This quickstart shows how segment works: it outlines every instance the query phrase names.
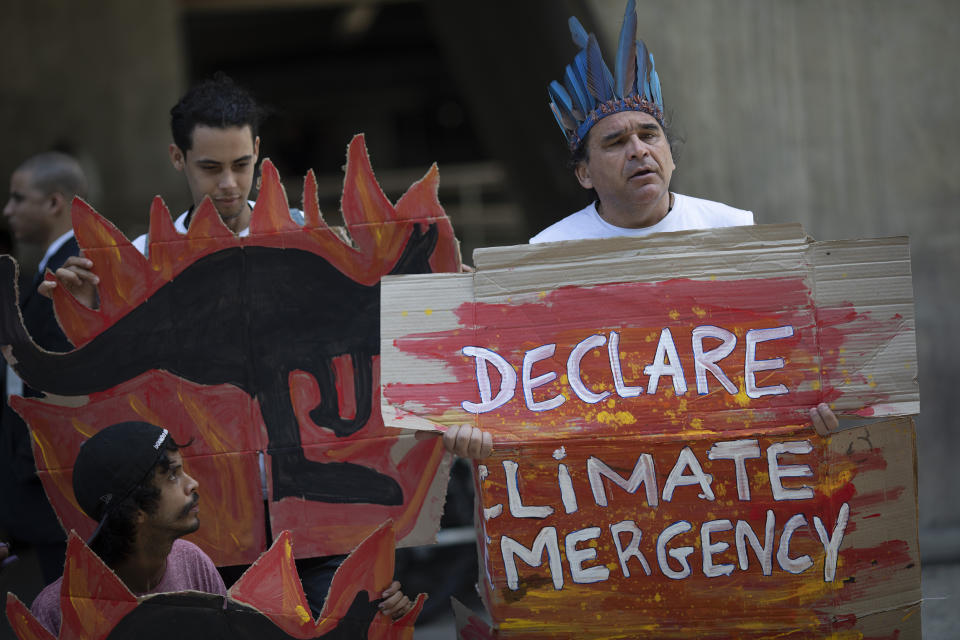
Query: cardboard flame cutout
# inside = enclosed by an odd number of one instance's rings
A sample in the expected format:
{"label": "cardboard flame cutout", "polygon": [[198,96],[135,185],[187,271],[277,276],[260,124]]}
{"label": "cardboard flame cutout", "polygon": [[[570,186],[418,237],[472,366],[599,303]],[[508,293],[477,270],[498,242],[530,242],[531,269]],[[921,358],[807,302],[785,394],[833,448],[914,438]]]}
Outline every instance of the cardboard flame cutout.
{"label": "cardboard flame cutout", "polygon": [[[284,530],[271,547],[253,564],[229,590],[226,602],[221,596],[196,592],[158,594],[137,598],[123,583],[73,532],[70,537],[61,596],[62,623],[58,639],[104,640],[116,637],[160,637],[199,638],[224,637],[218,633],[227,628],[232,638],[299,639],[368,638],[372,640],[410,640],[413,636],[413,625],[427,597],[419,593],[412,609],[395,623],[379,613],[374,603],[392,580],[394,568],[394,528],[387,522],[361,543],[337,570],[319,620],[312,619],[294,563],[292,535]],[[20,640],[57,640],[15,595],[8,594],[6,608],[8,620]]]}
{"label": "cardboard flame cutout", "polygon": [[[78,241],[100,277],[100,309],[88,309],[59,287],[53,300],[60,324],[77,349],[61,355],[45,352],[32,343],[17,315],[15,287],[2,287],[0,340],[19,374],[30,386],[69,399],[15,400],[11,403],[33,429],[38,471],[65,527],[87,532],[91,526],[73,502],[69,470],[80,442],[107,425],[134,418],[167,426],[180,442],[195,436],[197,445],[185,451],[214,515],[196,538],[218,565],[251,562],[264,547],[263,514],[257,478],[257,452],[266,451],[272,530],[294,529],[302,556],[344,553],[387,518],[395,520],[401,545],[432,542],[442,505],[447,466],[439,440],[419,441],[383,427],[379,406],[379,278],[389,273],[420,273],[458,270],[459,254],[452,228],[437,199],[438,172],[435,165],[392,206],[376,182],[361,135],[349,144],[342,207],[353,247],[323,222],[317,203],[316,179],[308,173],[305,190],[305,226],[292,222],[277,171],[267,159],[262,165],[263,181],[247,237],[238,238],[224,226],[209,198],[196,208],[187,235],[177,234],[163,201],[155,199],[151,210],[149,256],[142,256],[120,231],[80,200],[74,203],[73,218]],[[12,259],[0,260],[0,281],[15,279]]]}

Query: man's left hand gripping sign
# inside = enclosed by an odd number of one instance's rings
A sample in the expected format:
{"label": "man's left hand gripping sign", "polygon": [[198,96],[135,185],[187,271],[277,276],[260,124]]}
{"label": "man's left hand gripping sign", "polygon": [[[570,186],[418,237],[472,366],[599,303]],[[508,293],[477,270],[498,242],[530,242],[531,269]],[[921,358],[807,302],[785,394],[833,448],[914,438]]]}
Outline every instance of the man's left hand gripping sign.
{"label": "man's left hand gripping sign", "polygon": [[[38,472],[64,527],[88,536],[94,526],[76,506],[71,487],[71,467],[80,443],[105,426],[127,420],[143,420],[169,428],[178,441],[196,440],[185,452],[205,497],[204,524],[195,538],[219,565],[250,563],[266,548],[264,517],[270,517],[273,530],[293,529],[300,557],[345,553],[387,519],[394,519],[399,545],[432,542],[442,509],[449,463],[439,439],[420,440],[384,426],[379,411],[379,280],[388,274],[458,271],[461,259],[452,227],[437,199],[438,172],[435,165],[393,205],[376,182],[361,135],[349,144],[342,208],[350,241],[346,241],[322,220],[312,171],[305,180],[303,228],[292,221],[277,171],[269,160],[262,164],[263,182],[246,238],[237,237],[224,226],[209,199],[196,209],[187,235],[176,233],[166,207],[158,197],[151,208],[149,249],[146,258],[114,226],[81,201],[74,201],[73,220],[78,242],[98,273],[100,309],[87,309],[59,286],[53,294],[58,320],[76,350],[49,354],[33,344],[17,311],[16,265],[9,256],[0,259],[0,346],[16,371],[29,385],[48,394],[42,399],[13,398],[12,405],[31,427]],[[264,513],[257,452],[265,451],[269,514]]]}

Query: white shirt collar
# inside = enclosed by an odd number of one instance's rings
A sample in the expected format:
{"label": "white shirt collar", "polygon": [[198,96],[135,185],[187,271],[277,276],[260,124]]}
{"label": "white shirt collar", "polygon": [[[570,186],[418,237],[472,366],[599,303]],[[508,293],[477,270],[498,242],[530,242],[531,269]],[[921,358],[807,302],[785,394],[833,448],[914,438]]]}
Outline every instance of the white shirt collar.
{"label": "white shirt collar", "polygon": [[75,236],[73,229],[71,229],[60,236],[50,244],[44,256],[40,262],[38,270],[42,275],[50,258],[70,239]]}

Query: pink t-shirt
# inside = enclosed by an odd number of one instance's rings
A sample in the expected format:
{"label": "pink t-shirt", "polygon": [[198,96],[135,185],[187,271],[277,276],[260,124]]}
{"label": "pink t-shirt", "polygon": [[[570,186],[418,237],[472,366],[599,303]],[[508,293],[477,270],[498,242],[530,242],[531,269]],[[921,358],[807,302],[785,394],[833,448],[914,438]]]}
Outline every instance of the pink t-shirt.
{"label": "pink t-shirt", "polygon": [[[226,588],[212,560],[198,547],[189,541],[179,539],[174,541],[167,562],[166,570],[161,580],[155,588],[148,592],[134,594],[139,596],[151,594],[193,590],[226,596]],[[62,576],[40,592],[31,606],[31,612],[43,626],[57,637],[61,623],[60,596]]]}

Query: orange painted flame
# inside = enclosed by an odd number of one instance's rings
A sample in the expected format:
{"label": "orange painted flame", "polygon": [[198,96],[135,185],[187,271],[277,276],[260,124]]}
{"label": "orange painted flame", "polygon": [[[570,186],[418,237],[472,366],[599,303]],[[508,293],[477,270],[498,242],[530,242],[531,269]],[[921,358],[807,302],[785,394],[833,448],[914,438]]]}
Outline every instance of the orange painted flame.
{"label": "orange painted flame", "polygon": [[[358,593],[366,591],[371,602],[391,584],[394,567],[394,530],[391,522],[386,522],[359,545],[345,560],[334,577],[320,619],[313,621],[295,566],[292,551],[292,535],[287,531],[282,532],[271,547],[247,570],[228,592],[228,598],[253,608],[271,620],[276,626],[295,638],[308,639],[321,638],[336,628]],[[61,597],[62,624],[58,639],[105,640],[124,617],[131,613],[144,598],[138,599],[95,553],[88,548],[75,532],[70,532]],[[371,623],[366,637],[372,640],[412,640],[413,625],[425,602],[426,594],[419,594],[411,611],[395,622],[378,613]],[[19,640],[57,640],[15,595],[8,594],[6,612],[12,627]]]}
{"label": "orange painted flame", "polygon": [[28,608],[14,593],[8,593],[6,604],[6,612],[8,621],[17,637],[21,640],[57,640],[32,614]]}
{"label": "orange painted flame", "polygon": [[[254,565],[250,567],[231,588],[228,595],[233,600],[253,607],[268,617],[280,628],[293,637],[307,639],[320,638],[335,629],[350,607],[357,594],[366,591],[371,602],[391,584],[394,571],[394,527],[389,520],[367,537],[346,559],[336,572],[319,619],[313,619],[295,568],[291,533],[284,531]],[[381,640],[407,640],[412,638],[413,623],[421,610],[426,598],[425,594],[419,594],[412,610],[399,620],[393,621],[378,614],[370,624],[367,638]]]}
{"label": "orange painted flame", "polygon": [[100,309],[87,309],[61,286],[53,291],[54,309],[67,337],[75,346],[82,346],[133,309],[195,261],[214,252],[237,246],[293,247],[321,255],[344,274],[361,284],[373,285],[397,263],[413,225],[435,223],[442,226],[442,234],[451,241],[439,243],[429,262],[434,271],[457,271],[461,262],[457,245],[452,239],[452,228],[437,197],[439,173],[435,164],[393,206],[377,184],[362,134],[354,137],[349,144],[341,208],[352,246],[326,224],[319,209],[316,178],[311,170],[306,177],[304,191],[305,223],[302,228],[290,219],[288,202],[276,168],[270,160],[263,160],[261,189],[252,214],[248,237],[238,238],[225,226],[208,197],[195,210],[186,236],[176,232],[167,207],[158,196],[151,205],[148,256],[143,256],[118,228],[83,201],[76,198],[71,211],[77,240],[87,258],[93,259],[99,279]]}
{"label": "orange painted flame", "polygon": [[[108,424],[124,420],[143,420],[175,427],[182,442],[194,438],[204,446],[191,448],[191,473],[199,480],[217,516],[193,539],[220,565],[249,563],[265,549],[263,517],[271,517],[274,530],[289,528],[298,531],[298,552],[305,556],[339,554],[348,551],[386,519],[392,519],[404,544],[418,525],[440,515],[433,495],[436,474],[446,474],[442,443],[421,441],[409,448],[395,448],[399,432],[385,427],[377,411],[360,431],[347,439],[335,436],[312,422],[309,412],[320,402],[319,387],[307,374],[291,376],[289,392],[297,414],[305,456],[319,462],[346,460],[373,467],[399,481],[408,500],[401,506],[363,505],[346,511],[335,504],[289,498],[271,503],[265,515],[254,483],[257,452],[268,450],[269,443],[258,405],[238,389],[225,385],[208,388],[155,369],[114,387],[66,402],[49,398],[15,398],[11,404],[32,428],[34,451],[43,484],[65,528],[89,533],[90,523],[73,501],[70,467],[81,442]],[[276,167],[264,160],[262,186],[252,215],[249,236],[238,238],[224,225],[210,199],[195,208],[187,234],[178,233],[161,198],[153,199],[148,252],[143,256],[118,229],[80,200],[74,203],[73,216],[78,240],[99,276],[100,308],[92,311],[78,302],[62,287],[56,287],[54,304],[68,338],[79,348],[102,333],[201,258],[219,251],[248,246],[297,249],[318,255],[354,281],[369,286],[394,269],[415,230],[434,225],[439,238],[428,261],[433,272],[459,270],[459,249],[452,228],[437,198],[439,174],[435,165],[393,205],[378,186],[361,135],[349,143],[342,207],[349,238],[324,223],[318,204],[316,180],[312,173],[306,177],[303,227],[291,220],[287,200]],[[302,520],[324,522],[329,530],[312,540],[299,532]],[[373,359],[372,407],[379,407],[379,357]],[[407,451],[399,460],[392,453],[399,450]]]}
{"label": "orange painted flame", "polygon": [[[75,532],[71,532],[68,544],[60,598],[61,614],[61,626],[59,636],[61,640],[71,639],[100,640],[107,637],[115,625],[137,606],[138,600],[115,574],[84,543]],[[7,604],[7,616],[15,633],[20,640],[55,640],[53,636],[14,595],[8,593]]]}

